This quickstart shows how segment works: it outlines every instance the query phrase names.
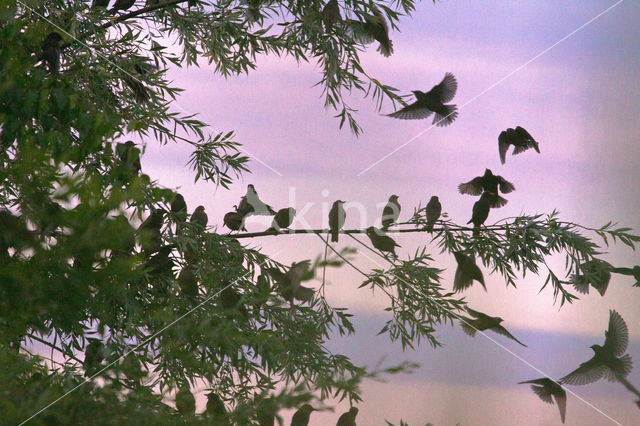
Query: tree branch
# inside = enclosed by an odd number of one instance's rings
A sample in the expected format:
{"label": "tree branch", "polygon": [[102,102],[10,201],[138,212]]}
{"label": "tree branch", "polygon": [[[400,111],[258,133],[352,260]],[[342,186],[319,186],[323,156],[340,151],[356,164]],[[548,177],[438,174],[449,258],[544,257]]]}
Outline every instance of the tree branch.
{"label": "tree branch", "polygon": [[136,17],[145,13],[160,9],[167,7],[172,6],[189,1],[190,0],[168,0],[170,1],[149,6],[121,15],[104,24],[100,25],[100,28],[106,29],[126,20]]}
{"label": "tree branch", "polygon": [[29,332],[26,336],[30,339],[37,341],[56,350],[62,354],[66,357],[75,361],[81,364],[84,362],[72,354],[70,354],[66,352],[62,349],[52,343],[38,337],[30,333]]}

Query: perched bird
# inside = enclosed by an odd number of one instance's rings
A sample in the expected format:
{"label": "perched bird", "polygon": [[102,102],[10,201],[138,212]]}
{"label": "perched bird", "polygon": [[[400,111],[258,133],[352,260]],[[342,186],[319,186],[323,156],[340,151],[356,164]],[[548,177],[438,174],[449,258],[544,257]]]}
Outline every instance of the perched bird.
{"label": "perched bird", "polygon": [[494,175],[490,169],[485,169],[484,175],[476,177],[470,181],[459,185],[458,189],[461,194],[480,195],[484,192],[491,193],[490,204],[491,208],[498,208],[507,204],[507,200],[498,195],[498,190],[505,194],[509,193],[515,190],[515,186],[500,176]]}
{"label": "perched bird", "polygon": [[195,209],[191,216],[190,222],[198,225],[204,229],[207,225],[208,221],[208,217],[205,211],[205,210],[204,206],[200,205]]}
{"label": "perched bird", "polygon": [[398,201],[398,195],[391,195],[386,205],[383,210],[382,219],[382,229],[386,229],[392,224],[396,222],[399,216],[401,209],[401,207]]}
{"label": "perched bird", "polygon": [[[246,201],[252,209],[250,214],[259,215],[265,215],[269,216],[277,214],[271,207],[260,200],[257,192],[252,184],[247,185]],[[240,211],[240,207],[239,205],[238,211]]]}
{"label": "perched bird", "polygon": [[156,252],[159,250],[162,244],[162,238],[161,229],[163,224],[164,212],[159,209],[152,209],[150,216],[142,223],[138,229],[138,232],[140,236],[140,244],[144,251],[148,254]]}
{"label": "perched bird", "polygon": [[317,410],[309,404],[304,404],[296,411],[292,417],[291,426],[308,426],[309,421],[311,413]]}
{"label": "perched bird", "polygon": [[175,396],[175,402],[177,410],[183,415],[190,416],[195,415],[196,403],[195,399],[193,395],[190,391],[189,387],[183,385],[178,391]]}
{"label": "perched bird", "polygon": [[394,258],[397,258],[397,254],[395,252],[395,247],[401,247],[390,237],[386,235],[383,231],[372,226],[371,226],[366,229],[366,233],[374,247],[382,252],[388,252],[392,254]]}
{"label": "perched bird", "polygon": [[426,212],[427,226],[426,224],[427,231],[432,232],[435,224],[438,219],[439,219],[442,212],[442,206],[439,200],[438,196],[432,196],[430,200],[426,206]]}
{"label": "perched bird", "polygon": [[280,209],[275,215],[271,227],[266,232],[273,231],[279,231],[284,228],[288,228],[292,223],[296,213],[296,209],[289,207],[291,208],[286,208]]}
{"label": "perched bird", "polygon": [[113,6],[110,10],[110,12],[115,13],[120,10],[126,10],[130,8],[135,4],[136,0],[116,0],[116,1]]}
{"label": "perched bird", "polygon": [[466,224],[472,223],[474,224],[474,228],[473,232],[474,236],[478,236],[480,226],[484,224],[489,214],[491,206],[491,200],[496,195],[484,191],[479,200],[475,202],[473,207],[472,214],[472,218]]}
{"label": "perched bird", "polygon": [[342,21],[342,18],[337,0],[329,0],[323,8],[321,13],[321,17],[326,30],[330,29],[334,25]]}
{"label": "perched bird", "polygon": [[248,24],[257,22],[261,22],[263,20],[263,16],[260,9],[261,4],[261,0],[246,0],[247,6],[245,10],[245,18]]}
{"label": "perched bird", "polygon": [[610,382],[614,382],[624,378],[629,374],[632,368],[632,359],[628,354],[623,356],[628,346],[629,336],[627,325],[621,316],[614,310],[610,310],[610,315],[608,329],[605,333],[605,341],[603,346],[593,344],[590,348],[594,351],[594,356],[589,360],[581,364],[577,369],[560,379],[562,383],[573,385],[583,385],[595,382],[604,377]]}
{"label": "perched bird", "polygon": [[559,410],[562,423],[565,423],[566,407],[566,393],[559,383],[548,378],[541,378],[527,381],[519,382],[519,384],[531,384],[531,388],[536,395],[543,401],[552,405],[554,398]]}
{"label": "perched bird", "polygon": [[455,76],[451,73],[447,72],[441,82],[426,93],[418,90],[412,91],[416,99],[416,101],[395,112],[387,115],[390,117],[406,120],[423,119],[428,118],[432,113],[436,113],[432,124],[443,127],[449,125],[456,119],[458,114],[456,105],[445,105],[445,103],[451,101],[455,95],[457,90],[457,82]]}
{"label": "perched bird", "polygon": [[179,274],[177,279],[179,286],[181,290],[181,294],[191,298],[195,298],[198,294],[198,289],[197,266],[190,264],[186,264],[182,269]]}
{"label": "perched bird", "polygon": [[351,407],[348,411],[344,413],[340,416],[336,425],[337,426],[356,426],[356,417],[359,411],[360,410],[356,407]]}
{"label": "perched bird", "polygon": [[111,0],[93,0],[91,7],[93,8],[100,7],[104,8],[108,7],[109,1]]}
{"label": "perched bird", "polygon": [[583,263],[579,266],[580,273],[572,275],[570,278],[570,283],[572,284],[576,291],[582,294],[589,294],[589,284],[602,296],[606,293],[611,277],[611,273],[614,269],[612,265],[607,262],[596,258],[590,260]]}
{"label": "perched bird", "polygon": [[40,59],[46,64],[51,72],[56,73],[59,71],[62,52],[62,48],[61,43],[63,39],[61,35],[55,31],[49,33],[45,38],[42,44]]}
{"label": "perched bird", "polygon": [[454,292],[460,292],[465,290],[471,286],[474,280],[479,282],[486,291],[486,288],[482,272],[475,262],[473,255],[467,255],[459,251],[453,253],[457,263],[457,266],[454,278]]}
{"label": "perched bird", "polygon": [[170,206],[170,211],[175,215],[178,220],[182,222],[186,221],[187,215],[187,206],[186,202],[184,198],[180,193],[176,193],[174,198]]}
{"label": "perched bird", "polygon": [[346,218],[346,214],[343,205],[346,201],[338,200],[333,203],[333,204],[330,210],[329,215],[329,226],[331,234],[331,242],[338,242],[339,238],[339,231],[344,225]]}
{"label": "perched bird", "polygon": [[83,364],[85,369],[85,376],[90,377],[96,373],[100,370],[100,366],[103,361],[105,357],[104,350],[104,345],[101,340],[92,338],[90,338],[86,349],[85,350],[85,355]]}
{"label": "perched bird", "polygon": [[145,265],[150,275],[155,276],[168,276],[172,274],[174,263],[170,255],[174,247],[170,245],[166,245],[161,247],[155,254],[148,259]]}
{"label": "perched bird", "polygon": [[501,132],[498,138],[499,151],[501,162],[504,165],[506,160],[505,156],[510,145],[514,145],[513,156],[532,148],[536,150],[540,154],[539,145],[531,135],[523,128],[518,125],[515,129],[509,128]]}
{"label": "perched bird", "polygon": [[213,424],[229,424],[229,420],[225,405],[221,398],[215,392],[211,391],[207,396],[207,400],[206,409],[204,415],[217,422]]}
{"label": "perched bird", "polygon": [[350,20],[350,28],[355,39],[362,44],[369,44],[376,40],[380,43],[377,51],[387,58],[393,53],[393,44],[389,37],[389,29],[385,18],[381,12],[377,7],[373,6],[371,10],[373,14],[363,14],[364,21]]}
{"label": "perched bird", "polygon": [[115,148],[115,152],[118,159],[117,166],[114,170],[117,180],[121,185],[125,185],[129,183],[133,177],[139,175],[141,171],[140,150],[138,149],[133,141],[128,141],[124,143],[118,143]]}
{"label": "perched bird", "polygon": [[241,230],[246,231],[244,224],[243,216],[235,210],[230,212],[226,213],[223,219],[224,225],[228,228],[233,231],[237,231]]}
{"label": "perched bird", "polygon": [[478,331],[490,330],[507,337],[526,347],[527,346],[517,339],[501,325],[503,319],[499,317],[492,317],[467,307],[466,309],[475,319],[463,317],[462,316],[461,325],[465,333],[473,337],[476,333]]}

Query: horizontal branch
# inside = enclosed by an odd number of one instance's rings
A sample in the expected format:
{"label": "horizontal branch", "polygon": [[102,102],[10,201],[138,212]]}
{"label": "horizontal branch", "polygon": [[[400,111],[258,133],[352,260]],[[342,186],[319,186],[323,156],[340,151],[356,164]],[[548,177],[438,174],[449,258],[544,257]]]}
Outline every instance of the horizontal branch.
{"label": "horizontal branch", "polygon": [[71,359],[81,364],[84,362],[72,354],[65,351],[61,348],[48,341],[47,341],[36,336],[33,334],[29,333],[25,335],[28,338],[39,342],[57,351],[62,354],[65,358]]}

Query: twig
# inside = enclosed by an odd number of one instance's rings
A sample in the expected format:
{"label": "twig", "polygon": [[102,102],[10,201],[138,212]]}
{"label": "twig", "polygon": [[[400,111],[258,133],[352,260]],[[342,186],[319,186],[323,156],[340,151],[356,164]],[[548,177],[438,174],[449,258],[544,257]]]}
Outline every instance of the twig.
{"label": "twig", "polygon": [[84,362],[72,354],[68,353],[61,348],[49,342],[34,335],[29,333],[26,336],[31,339],[37,341],[50,347],[56,350],[62,354],[66,357],[72,359],[77,362],[81,364]]}
{"label": "twig", "polygon": [[[249,238],[265,236],[293,235],[296,234],[315,234],[320,235],[330,231],[327,229],[288,229],[290,230],[274,231],[268,231],[233,234],[231,233],[223,235],[234,238]],[[410,228],[408,229],[390,229],[385,231],[388,233],[402,233],[425,232],[429,232],[425,229],[421,228]],[[339,231],[339,234],[365,234],[367,229],[344,229]],[[451,231],[473,231],[473,228],[460,226],[456,227],[449,226],[445,227]],[[504,229],[504,227],[497,227],[492,230],[499,230]],[[443,230],[446,228],[441,228],[439,229],[434,229],[434,231]]]}

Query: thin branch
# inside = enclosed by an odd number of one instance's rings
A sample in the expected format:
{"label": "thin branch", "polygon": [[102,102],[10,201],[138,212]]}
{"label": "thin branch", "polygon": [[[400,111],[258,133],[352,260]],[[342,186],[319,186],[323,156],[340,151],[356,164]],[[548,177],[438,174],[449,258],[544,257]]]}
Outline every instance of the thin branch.
{"label": "thin branch", "polygon": [[126,20],[136,17],[145,13],[160,9],[167,7],[176,5],[180,3],[185,3],[190,0],[168,0],[170,1],[149,6],[121,15],[114,19],[108,22],[101,25],[100,28],[106,29]]}
{"label": "thin branch", "polygon": [[[271,231],[267,231],[235,234],[231,233],[224,235],[233,238],[249,238],[265,236],[294,235],[292,234],[315,234],[320,235],[331,231],[327,229],[289,229],[291,230]],[[391,234],[398,233],[429,232],[425,229],[421,228],[411,228],[409,229],[393,229],[385,230],[385,232]],[[344,229],[339,231],[339,234],[366,234],[366,229]],[[469,227],[455,226],[457,227],[447,226],[446,229],[456,231],[468,231],[472,232],[473,228]],[[484,229],[499,230],[504,229],[504,227],[487,227]],[[444,230],[445,227],[437,229],[433,231]]]}
{"label": "thin branch", "polygon": [[77,362],[81,364],[84,362],[72,354],[68,353],[61,348],[49,342],[34,335],[29,333],[26,336],[31,339],[37,341],[50,347],[56,350],[62,354],[66,357],[72,359]]}

